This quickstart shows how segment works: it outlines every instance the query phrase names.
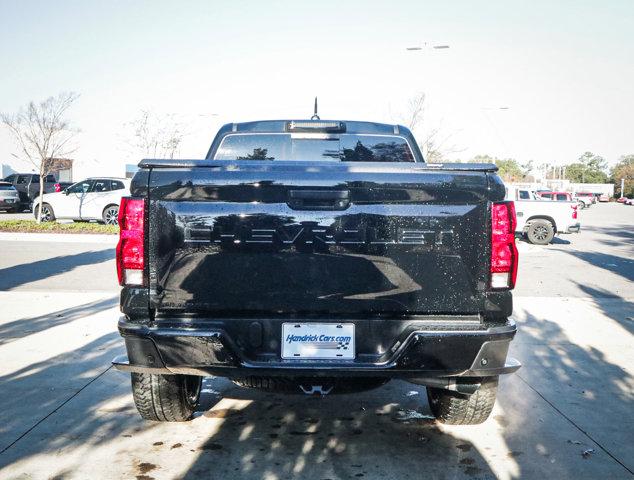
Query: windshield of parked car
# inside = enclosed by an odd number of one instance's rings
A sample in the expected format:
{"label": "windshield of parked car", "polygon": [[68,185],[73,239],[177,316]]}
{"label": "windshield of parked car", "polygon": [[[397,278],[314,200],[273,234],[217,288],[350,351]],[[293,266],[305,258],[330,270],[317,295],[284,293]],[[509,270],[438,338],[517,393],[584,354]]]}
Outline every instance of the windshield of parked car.
{"label": "windshield of parked car", "polygon": [[414,162],[414,157],[406,139],[398,136],[382,135],[343,134],[337,135],[294,134],[233,134],[225,137],[215,155],[214,160],[325,160],[355,162]]}
{"label": "windshield of parked car", "polygon": [[91,181],[87,180],[85,181],[79,182],[75,184],[68,187],[66,191],[69,193],[83,193],[87,192],[90,188],[91,184]]}

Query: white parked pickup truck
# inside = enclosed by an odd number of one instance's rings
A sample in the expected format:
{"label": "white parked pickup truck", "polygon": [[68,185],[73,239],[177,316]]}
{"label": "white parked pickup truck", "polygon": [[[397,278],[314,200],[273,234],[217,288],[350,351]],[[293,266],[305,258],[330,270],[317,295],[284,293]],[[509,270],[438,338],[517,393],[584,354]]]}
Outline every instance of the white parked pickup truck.
{"label": "white parked pickup truck", "polygon": [[545,245],[550,243],[556,234],[567,233],[578,233],[581,225],[578,216],[578,205],[576,201],[548,201],[540,200],[533,191],[510,186],[506,186],[506,200],[514,200],[517,218],[516,234],[520,234],[526,237],[529,242],[534,244]]}

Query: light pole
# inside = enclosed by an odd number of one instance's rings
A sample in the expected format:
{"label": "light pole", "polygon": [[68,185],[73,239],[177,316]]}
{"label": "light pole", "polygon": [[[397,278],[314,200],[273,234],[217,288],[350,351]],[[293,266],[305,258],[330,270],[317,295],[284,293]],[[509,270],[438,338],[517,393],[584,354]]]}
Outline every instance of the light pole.
{"label": "light pole", "polygon": [[424,41],[423,46],[414,46],[406,47],[407,52],[408,51],[421,51],[427,49],[433,49],[437,50],[448,49],[450,48],[450,46],[446,44],[429,44],[425,42]]}
{"label": "light pole", "polygon": [[621,181],[621,187],[620,194],[620,198],[623,198],[624,196],[624,188],[625,178],[622,178]]}

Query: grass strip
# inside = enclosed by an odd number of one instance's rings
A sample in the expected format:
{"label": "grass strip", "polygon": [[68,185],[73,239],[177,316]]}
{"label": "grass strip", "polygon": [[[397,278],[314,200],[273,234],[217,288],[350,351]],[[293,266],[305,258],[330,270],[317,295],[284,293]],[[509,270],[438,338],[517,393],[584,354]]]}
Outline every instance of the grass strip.
{"label": "grass strip", "polygon": [[7,220],[5,221],[0,221],[0,232],[38,233],[80,234],[108,234],[115,235],[119,233],[119,227],[116,225],[106,225],[98,223],[78,222],[69,223],[43,222],[39,224],[34,220]]}

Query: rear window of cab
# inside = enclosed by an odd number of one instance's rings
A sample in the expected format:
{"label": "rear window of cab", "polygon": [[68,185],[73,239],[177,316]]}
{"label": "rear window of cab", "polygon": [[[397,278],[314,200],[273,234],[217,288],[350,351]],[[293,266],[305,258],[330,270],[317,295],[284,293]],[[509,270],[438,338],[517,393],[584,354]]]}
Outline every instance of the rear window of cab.
{"label": "rear window of cab", "polygon": [[354,162],[414,162],[412,151],[406,139],[395,135],[329,134],[323,135],[286,133],[281,134],[230,134],[224,138],[214,157],[217,160],[289,160],[320,161],[324,160]]}

